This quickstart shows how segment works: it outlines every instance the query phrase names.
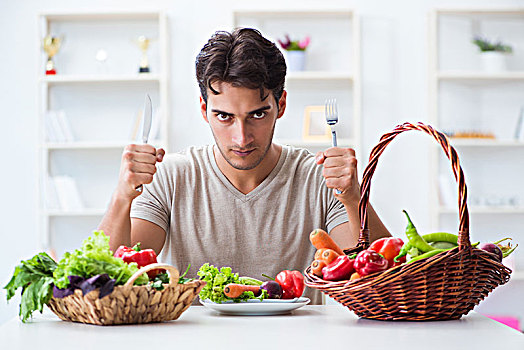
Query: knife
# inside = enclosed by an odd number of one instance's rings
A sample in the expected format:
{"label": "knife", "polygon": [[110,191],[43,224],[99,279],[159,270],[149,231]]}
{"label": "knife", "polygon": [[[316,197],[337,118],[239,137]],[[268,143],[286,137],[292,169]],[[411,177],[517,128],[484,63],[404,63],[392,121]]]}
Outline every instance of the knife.
{"label": "knife", "polygon": [[[146,94],[144,108],[144,113],[142,136],[142,143],[147,144],[151,127],[152,121],[152,106],[151,99],[149,95],[150,94]],[[139,185],[136,189],[137,192],[142,192],[143,186]]]}

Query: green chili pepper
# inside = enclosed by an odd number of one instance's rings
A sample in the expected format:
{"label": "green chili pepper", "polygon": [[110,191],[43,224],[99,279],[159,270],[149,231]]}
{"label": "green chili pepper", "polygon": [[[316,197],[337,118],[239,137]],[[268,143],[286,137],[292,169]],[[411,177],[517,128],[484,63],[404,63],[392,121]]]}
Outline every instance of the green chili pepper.
{"label": "green chili pepper", "polygon": [[518,244],[513,247],[512,249],[511,244],[509,241],[506,245],[502,245],[501,243],[507,240],[512,240],[512,238],[507,237],[509,238],[504,238],[499,240],[495,242],[492,242],[495,244],[500,248],[503,254],[503,258],[505,258],[509,255],[517,248]]}
{"label": "green chili pepper", "polygon": [[[427,234],[421,236],[426,242],[431,243],[436,243],[431,245],[436,249],[452,248],[458,244],[458,236],[451,233],[445,232],[435,232]],[[412,246],[409,241],[404,244],[399,253],[394,259],[395,263],[402,257],[408,254]],[[444,246],[444,244],[438,244],[442,242],[449,244],[453,244],[453,247],[449,246]]]}
{"label": "green chili pepper", "polygon": [[[450,249],[434,249],[434,250],[427,252],[421,255],[417,256],[413,258],[409,261],[406,263],[408,264],[413,262],[416,261],[434,256],[442,252],[450,250]],[[454,248],[450,248],[452,249]]]}
{"label": "green chili pepper", "polygon": [[426,234],[422,236],[426,242],[446,242],[454,244],[455,246],[458,245],[458,236],[454,234],[446,232],[436,232],[432,233]]}
{"label": "green chili pepper", "polygon": [[457,244],[452,243],[443,241],[439,241],[437,242],[430,242],[429,244],[436,249],[451,249],[457,246]]}
{"label": "green chili pepper", "polygon": [[418,249],[422,252],[428,252],[434,250],[435,248],[428,244],[417,231],[410,218],[407,212],[404,209],[403,211],[407,218],[408,222],[406,229],[406,235],[410,244]]}

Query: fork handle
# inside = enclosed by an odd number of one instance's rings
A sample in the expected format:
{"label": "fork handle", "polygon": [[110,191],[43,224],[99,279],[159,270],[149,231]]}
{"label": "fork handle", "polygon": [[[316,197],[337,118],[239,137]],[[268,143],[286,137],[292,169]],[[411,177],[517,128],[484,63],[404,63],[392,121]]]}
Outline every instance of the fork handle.
{"label": "fork handle", "polygon": [[[333,147],[337,147],[337,139],[336,132],[332,127],[331,133],[332,131],[332,145]],[[338,189],[336,189],[336,193],[339,194],[343,193]]]}
{"label": "fork handle", "polygon": [[333,128],[331,132],[332,134],[332,145],[333,147],[337,147],[337,139],[336,132]]}

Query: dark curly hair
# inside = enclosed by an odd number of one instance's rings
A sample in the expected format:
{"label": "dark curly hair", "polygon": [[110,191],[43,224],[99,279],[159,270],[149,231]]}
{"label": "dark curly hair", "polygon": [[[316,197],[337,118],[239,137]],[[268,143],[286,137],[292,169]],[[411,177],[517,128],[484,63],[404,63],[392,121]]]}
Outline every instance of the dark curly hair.
{"label": "dark curly hair", "polygon": [[231,33],[224,31],[217,31],[204,46],[196,58],[196,75],[202,97],[207,104],[208,94],[207,89],[218,95],[211,85],[216,82],[225,82],[237,87],[243,87],[251,89],[260,89],[261,98],[264,98],[264,88],[271,90],[277,102],[283,94],[286,71],[286,65],[283,55],[274,43],[264,38],[258,30],[249,28],[238,28]]}

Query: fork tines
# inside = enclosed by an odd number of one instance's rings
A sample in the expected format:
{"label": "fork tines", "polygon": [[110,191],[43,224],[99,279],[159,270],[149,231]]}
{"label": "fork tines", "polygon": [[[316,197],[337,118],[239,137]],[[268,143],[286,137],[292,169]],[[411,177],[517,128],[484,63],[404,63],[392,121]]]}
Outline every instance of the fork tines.
{"label": "fork tines", "polygon": [[338,121],[338,111],[336,99],[328,99],[326,102],[325,106],[325,110],[326,120],[327,124],[331,126],[336,124]]}

